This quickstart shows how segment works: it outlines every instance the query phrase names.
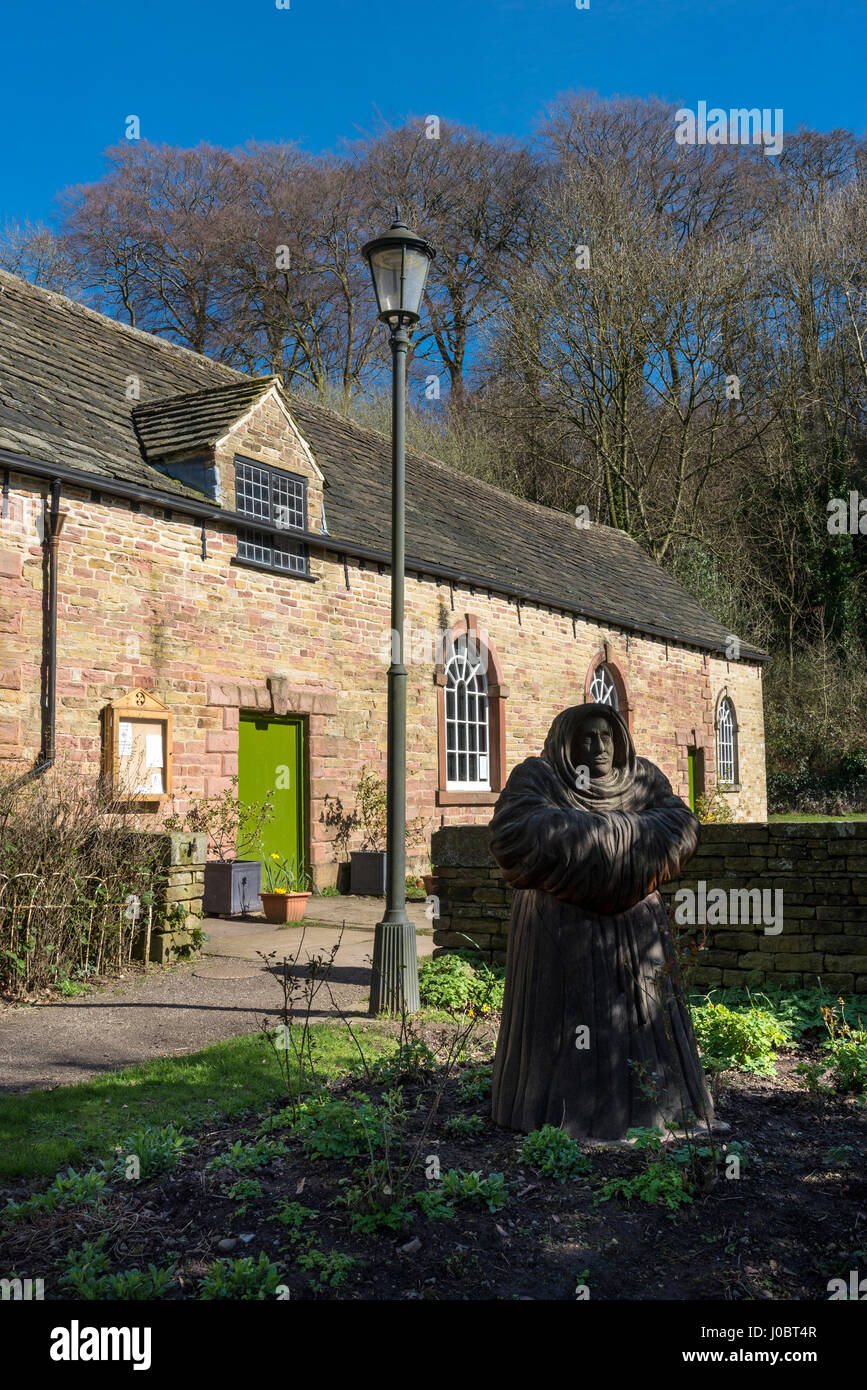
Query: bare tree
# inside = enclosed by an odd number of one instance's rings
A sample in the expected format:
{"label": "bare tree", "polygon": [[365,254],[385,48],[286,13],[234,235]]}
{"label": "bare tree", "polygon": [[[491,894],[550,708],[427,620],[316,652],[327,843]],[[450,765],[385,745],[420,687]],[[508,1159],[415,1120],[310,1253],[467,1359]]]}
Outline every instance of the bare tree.
{"label": "bare tree", "polygon": [[79,269],[68,243],[44,222],[7,222],[0,234],[0,265],[11,273],[43,287],[61,293],[74,293],[81,288]]}

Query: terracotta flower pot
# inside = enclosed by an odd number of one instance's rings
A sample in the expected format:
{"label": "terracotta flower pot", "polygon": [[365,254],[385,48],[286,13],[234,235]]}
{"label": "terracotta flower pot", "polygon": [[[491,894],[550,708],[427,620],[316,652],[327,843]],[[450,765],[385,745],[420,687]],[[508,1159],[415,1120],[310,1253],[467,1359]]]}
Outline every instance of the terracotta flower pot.
{"label": "terracotta flower pot", "polygon": [[310,892],[295,893],[273,892],[261,892],[260,896],[265,917],[270,922],[279,924],[291,921],[298,921],[303,918]]}

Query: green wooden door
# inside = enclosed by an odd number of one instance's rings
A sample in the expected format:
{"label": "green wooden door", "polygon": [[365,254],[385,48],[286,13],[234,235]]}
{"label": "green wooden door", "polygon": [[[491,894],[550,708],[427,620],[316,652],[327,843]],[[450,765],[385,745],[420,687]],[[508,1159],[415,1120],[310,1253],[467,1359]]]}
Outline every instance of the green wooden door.
{"label": "green wooden door", "polygon": [[689,806],[691,811],[695,812],[696,806],[696,780],[697,758],[697,750],[693,749],[688,749],[688,768]]}
{"label": "green wooden door", "polygon": [[241,714],[239,728],[239,795],[242,802],[262,801],[270,790],[273,794],[274,818],[263,828],[260,847],[248,851],[248,857],[260,857],[264,860],[275,852],[299,864],[306,859],[303,720],[267,718]]}

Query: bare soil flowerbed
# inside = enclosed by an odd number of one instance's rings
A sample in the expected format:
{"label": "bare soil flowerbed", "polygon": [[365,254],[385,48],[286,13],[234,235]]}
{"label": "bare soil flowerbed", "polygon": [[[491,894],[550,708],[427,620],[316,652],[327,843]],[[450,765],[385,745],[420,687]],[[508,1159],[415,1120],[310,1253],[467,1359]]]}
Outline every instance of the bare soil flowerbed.
{"label": "bare soil flowerbed", "polygon": [[[730,1072],[717,1100],[717,1115],[732,1127],[716,1144],[741,1143],[745,1157],[740,1178],[725,1178],[723,1165],[677,1210],[617,1195],[597,1201],[606,1181],[640,1175],[650,1156],[633,1148],[589,1149],[590,1169],[562,1182],[541,1175],[519,1156],[522,1138],[492,1126],[480,1055],[460,1064],[444,1088],[408,1190],[442,1190],[447,1172],[502,1174],[502,1195],[463,1196],[451,1202],[453,1214],[427,1215],[413,1204],[396,1227],[367,1233],[352,1228],[352,1211],[340,1201],[371,1172],[371,1157],[312,1157],[303,1134],[280,1123],[280,1106],[272,1107],[273,1129],[263,1130],[263,1113],[200,1133],[170,1171],[150,1180],[127,1180],[116,1171],[93,1201],[3,1224],[0,1239],[3,1271],[45,1280],[45,1299],[83,1296],[65,1284],[69,1253],[101,1238],[105,1270],[172,1268],[172,1280],[161,1296],[170,1300],[200,1298],[209,1271],[242,1259],[273,1266],[271,1283],[259,1289],[243,1275],[243,1293],[215,1293],[217,1297],[289,1297],[293,1299],[574,1300],[584,1285],[593,1299],[791,1299],[825,1301],[828,1280],[867,1266],[867,1112],[854,1101],[817,1097],[802,1090],[794,1074],[796,1062],[812,1059],[814,1044],[779,1058],[773,1081]],[[435,1094],[430,1080],[402,1080],[404,1152],[421,1133]],[[359,1105],[362,1091],[374,1109],[385,1102],[389,1084],[354,1077],[330,1087],[330,1098]],[[236,1145],[252,1146],[262,1135],[278,1148],[252,1156],[253,1167],[207,1166]],[[378,1211],[400,1203],[377,1169]],[[7,1189],[2,1196],[19,1200],[45,1188],[44,1180]],[[447,1123],[459,1116],[479,1132],[456,1135]]]}

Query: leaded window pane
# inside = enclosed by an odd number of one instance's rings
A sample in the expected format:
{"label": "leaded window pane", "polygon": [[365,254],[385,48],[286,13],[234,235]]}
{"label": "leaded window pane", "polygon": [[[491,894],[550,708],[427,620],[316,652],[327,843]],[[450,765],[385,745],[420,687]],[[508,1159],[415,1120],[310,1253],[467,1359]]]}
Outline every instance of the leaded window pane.
{"label": "leaded window pane", "polygon": [[[306,530],[306,494],[304,480],[294,475],[256,465],[236,458],[235,465],[236,511],[289,530]],[[238,534],[238,557],[282,571],[306,574],[309,570],[305,543],[260,531],[243,529]]]}

